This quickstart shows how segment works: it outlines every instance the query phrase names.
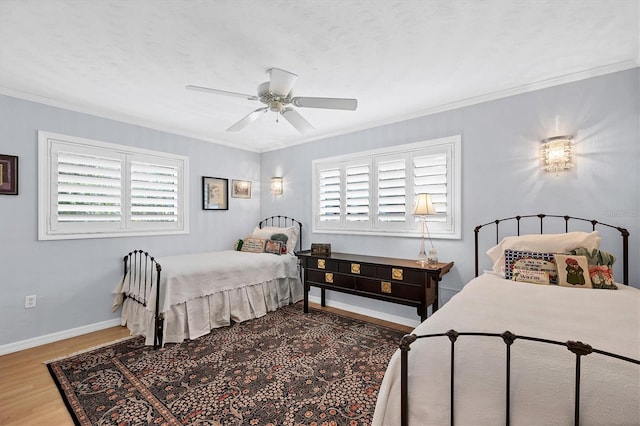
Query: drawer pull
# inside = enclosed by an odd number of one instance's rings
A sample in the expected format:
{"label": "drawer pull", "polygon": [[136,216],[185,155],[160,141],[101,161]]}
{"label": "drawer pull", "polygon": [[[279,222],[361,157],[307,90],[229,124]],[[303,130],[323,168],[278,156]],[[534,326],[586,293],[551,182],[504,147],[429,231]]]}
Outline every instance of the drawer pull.
{"label": "drawer pull", "polygon": [[325,264],[325,259],[317,259],[317,267],[320,269],[325,269],[326,265]]}
{"label": "drawer pull", "polygon": [[392,279],[397,280],[403,280],[403,270],[399,268],[392,268]]}
{"label": "drawer pull", "polygon": [[381,292],[384,293],[391,293],[392,291],[390,282],[382,281],[381,284]]}
{"label": "drawer pull", "polygon": [[333,283],[333,273],[325,273],[325,282],[328,283]]}
{"label": "drawer pull", "polygon": [[360,264],[355,263],[351,263],[351,273],[356,274],[360,274]]}

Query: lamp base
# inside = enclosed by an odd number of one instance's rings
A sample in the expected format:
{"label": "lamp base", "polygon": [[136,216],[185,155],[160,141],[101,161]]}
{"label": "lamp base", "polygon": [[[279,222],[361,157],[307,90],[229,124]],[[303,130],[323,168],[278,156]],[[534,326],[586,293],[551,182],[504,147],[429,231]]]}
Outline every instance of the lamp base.
{"label": "lamp base", "polygon": [[426,258],[428,264],[437,264],[438,262],[437,250],[435,248],[431,248],[427,256],[427,260]]}

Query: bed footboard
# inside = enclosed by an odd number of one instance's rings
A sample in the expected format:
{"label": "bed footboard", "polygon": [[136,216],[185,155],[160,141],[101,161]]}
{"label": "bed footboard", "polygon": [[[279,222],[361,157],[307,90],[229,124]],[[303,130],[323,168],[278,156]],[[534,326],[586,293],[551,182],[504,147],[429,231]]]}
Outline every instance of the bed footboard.
{"label": "bed footboard", "polygon": [[459,332],[451,329],[445,333],[439,333],[423,335],[408,334],[403,337],[399,346],[401,353],[401,426],[409,425],[408,388],[408,352],[411,348],[411,344],[419,339],[441,337],[448,337],[450,344],[450,425],[454,425],[454,402],[455,376],[454,372],[455,358],[455,343],[460,336],[480,336],[488,338],[501,338],[505,344],[506,351],[505,396],[505,408],[506,415],[505,424],[509,426],[511,415],[511,348],[514,342],[519,339],[538,342],[550,345],[564,346],[571,352],[575,354],[574,422],[576,426],[580,425],[580,381],[581,361],[582,357],[595,353],[620,360],[640,366],[640,360],[635,359],[593,348],[589,345],[578,341],[571,341],[563,342],[527,336],[516,335],[508,331],[501,333]]}
{"label": "bed footboard", "polygon": [[124,296],[134,302],[147,308],[151,293],[155,292],[155,304],[152,308],[154,312],[154,349],[162,347],[164,319],[162,313],[159,313],[160,287],[161,265],[151,256],[146,252],[142,250],[135,250],[123,257],[124,269],[124,282],[126,290]]}

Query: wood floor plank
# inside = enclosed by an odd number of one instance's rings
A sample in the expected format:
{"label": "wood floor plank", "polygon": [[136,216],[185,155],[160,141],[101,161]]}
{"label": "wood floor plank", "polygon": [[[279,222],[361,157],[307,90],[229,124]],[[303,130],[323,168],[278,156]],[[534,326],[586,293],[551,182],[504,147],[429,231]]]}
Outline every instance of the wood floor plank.
{"label": "wood floor plank", "polygon": [[[94,347],[106,344],[130,336],[127,328],[118,326],[103,330],[6,355],[0,356],[0,425],[7,426],[49,426],[54,425],[58,426],[73,425],[73,422],[59,393],[56,386],[47,369],[46,362]],[[328,307],[322,308],[318,304],[310,303],[311,307],[328,311],[407,332],[413,328]]]}

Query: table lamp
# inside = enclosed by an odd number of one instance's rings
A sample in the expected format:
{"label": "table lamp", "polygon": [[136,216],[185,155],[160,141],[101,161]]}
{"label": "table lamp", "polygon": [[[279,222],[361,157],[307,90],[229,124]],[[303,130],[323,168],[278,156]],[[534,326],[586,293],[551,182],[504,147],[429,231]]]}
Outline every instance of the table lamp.
{"label": "table lamp", "polygon": [[[425,263],[432,264],[438,263],[437,252],[433,245],[428,228],[426,225],[426,220],[427,216],[437,214],[432,203],[430,194],[421,193],[416,195],[416,201],[415,208],[412,215],[419,217],[422,225],[421,246],[417,262],[424,266]],[[431,246],[428,256],[425,251],[425,241],[424,236],[426,227]]]}

